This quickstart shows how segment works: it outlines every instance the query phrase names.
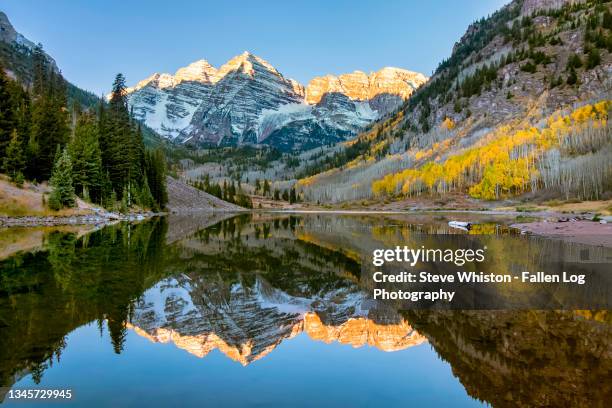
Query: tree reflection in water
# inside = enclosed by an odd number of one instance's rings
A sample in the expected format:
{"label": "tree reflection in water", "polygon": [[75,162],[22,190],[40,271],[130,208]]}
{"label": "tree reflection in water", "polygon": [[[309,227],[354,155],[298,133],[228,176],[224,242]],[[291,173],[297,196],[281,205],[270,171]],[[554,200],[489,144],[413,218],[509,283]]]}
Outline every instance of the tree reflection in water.
{"label": "tree reflection in water", "polygon": [[[361,276],[363,264],[372,248],[407,243],[423,245],[436,241],[438,234],[457,234],[445,227],[445,221],[426,217],[414,219],[345,216],[256,214],[232,217],[215,215],[183,218],[160,218],[135,225],[123,224],[105,228],[82,237],[66,232],[46,232],[44,249],[17,253],[0,262],[0,382],[7,387],[29,372],[38,383],[49,366],[60,363],[66,335],[86,323],[97,321],[101,330],[107,323],[114,352],[123,354],[128,329],[155,342],[170,342],[201,358],[216,349],[245,366],[271,353],[280,343],[303,332],[313,340],[396,351],[428,341],[441,358],[449,362],[455,375],[471,396],[496,406],[599,406],[612,399],[609,379],[612,368],[612,319],[607,311],[594,312],[526,311],[419,311],[401,312],[367,298],[371,282]],[[548,246],[567,245],[542,240],[534,252],[534,242],[511,234],[499,223],[482,224],[479,236],[465,234],[451,238],[486,240],[496,233],[502,241],[488,241],[501,267],[506,267],[522,252],[525,262],[536,262]]]}

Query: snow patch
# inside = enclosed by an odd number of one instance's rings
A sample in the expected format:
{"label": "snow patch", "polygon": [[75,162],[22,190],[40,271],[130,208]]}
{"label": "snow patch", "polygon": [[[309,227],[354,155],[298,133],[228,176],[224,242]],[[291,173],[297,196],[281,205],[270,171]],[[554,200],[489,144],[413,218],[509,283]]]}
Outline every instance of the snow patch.
{"label": "snow patch", "polygon": [[152,312],[154,313],[156,322],[163,323],[167,321],[165,307],[169,299],[181,299],[183,307],[181,314],[185,315],[197,310],[191,298],[191,285],[187,282],[180,283],[174,278],[169,278],[161,281],[144,293],[142,297],[142,307],[137,308],[137,313],[142,314]]}

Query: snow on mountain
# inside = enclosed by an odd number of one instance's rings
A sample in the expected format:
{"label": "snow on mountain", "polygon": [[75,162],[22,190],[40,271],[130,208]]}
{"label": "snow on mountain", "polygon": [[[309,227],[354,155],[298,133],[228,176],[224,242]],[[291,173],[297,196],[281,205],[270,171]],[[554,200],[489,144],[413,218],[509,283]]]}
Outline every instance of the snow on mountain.
{"label": "snow on mountain", "polygon": [[313,79],[306,88],[293,79],[286,78],[265,60],[248,52],[244,52],[230,60],[217,70],[203,59],[178,70],[175,74],[157,73],[128,89],[130,103],[136,117],[165,137],[184,143],[210,145],[270,144],[285,150],[299,150],[346,139],[377,118],[398,108],[413,91],[427,80],[424,75],[396,68],[386,68],[368,75],[360,71],[335,77],[330,75]]}
{"label": "snow on mountain", "polygon": [[233,58],[218,70],[218,80],[210,93],[201,99],[199,109],[194,113],[191,123],[182,133],[183,138],[194,138],[199,142],[215,144],[221,143],[228,144],[239,144],[247,142],[257,142],[257,137],[254,126],[262,111],[277,109],[283,105],[298,103],[303,100],[303,88],[294,81],[288,80],[266,61],[245,51],[245,53]]}
{"label": "snow on mountain", "polygon": [[396,351],[421,344],[427,340],[412,328],[401,316],[383,305],[369,299],[367,295],[355,287],[324,291],[309,298],[294,296],[259,278],[251,285],[233,283],[229,288],[221,282],[207,279],[202,276],[184,274],[164,279],[146,291],[136,304],[128,326],[138,334],[155,342],[170,343],[199,357],[204,357],[215,349],[245,366],[269,354],[282,342],[304,332],[313,339],[329,343],[333,341],[358,347],[366,345],[373,346],[385,351]]}

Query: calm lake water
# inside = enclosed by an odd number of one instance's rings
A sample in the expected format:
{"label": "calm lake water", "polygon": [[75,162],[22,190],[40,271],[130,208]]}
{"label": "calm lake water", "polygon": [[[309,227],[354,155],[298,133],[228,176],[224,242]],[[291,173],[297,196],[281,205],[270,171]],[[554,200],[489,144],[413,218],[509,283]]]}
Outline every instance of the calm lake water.
{"label": "calm lake water", "polygon": [[499,270],[531,267],[555,256],[610,259],[610,250],[515,234],[506,226],[516,218],[469,215],[480,223],[470,232],[449,228],[445,215],[296,215],[261,213],[236,216],[220,215],[169,216],[133,225],[121,224],[94,231],[76,228],[0,229],[0,397],[7,406],[45,406],[9,399],[9,390],[36,388],[71,388],[74,398],[66,406],[293,406],[367,407],[426,406],[606,406],[612,399],[612,314],[608,311],[404,311],[371,299],[372,280],[364,272],[371,250],[399,245],[432,246],[442,241],[460,245],[486,244]]}

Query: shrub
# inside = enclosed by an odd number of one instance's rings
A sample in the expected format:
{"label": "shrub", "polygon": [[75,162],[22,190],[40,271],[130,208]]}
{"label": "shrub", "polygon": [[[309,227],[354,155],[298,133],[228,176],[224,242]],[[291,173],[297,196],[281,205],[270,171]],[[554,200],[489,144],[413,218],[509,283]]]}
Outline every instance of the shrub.
{"label": "shrub", "polygon": [[586,65],[587,69],[591,69],[595,67],[600,64],[601,60],[601,57],[598,49],[594,48],[589,51],[589,52]]}
{"label": "shrub", "polygon": [[521,65],[521,70],[525,72],[531,73],[535,73],[537,68],[536,65],[531,62],[527,62],[527,63],[522,66]]}

